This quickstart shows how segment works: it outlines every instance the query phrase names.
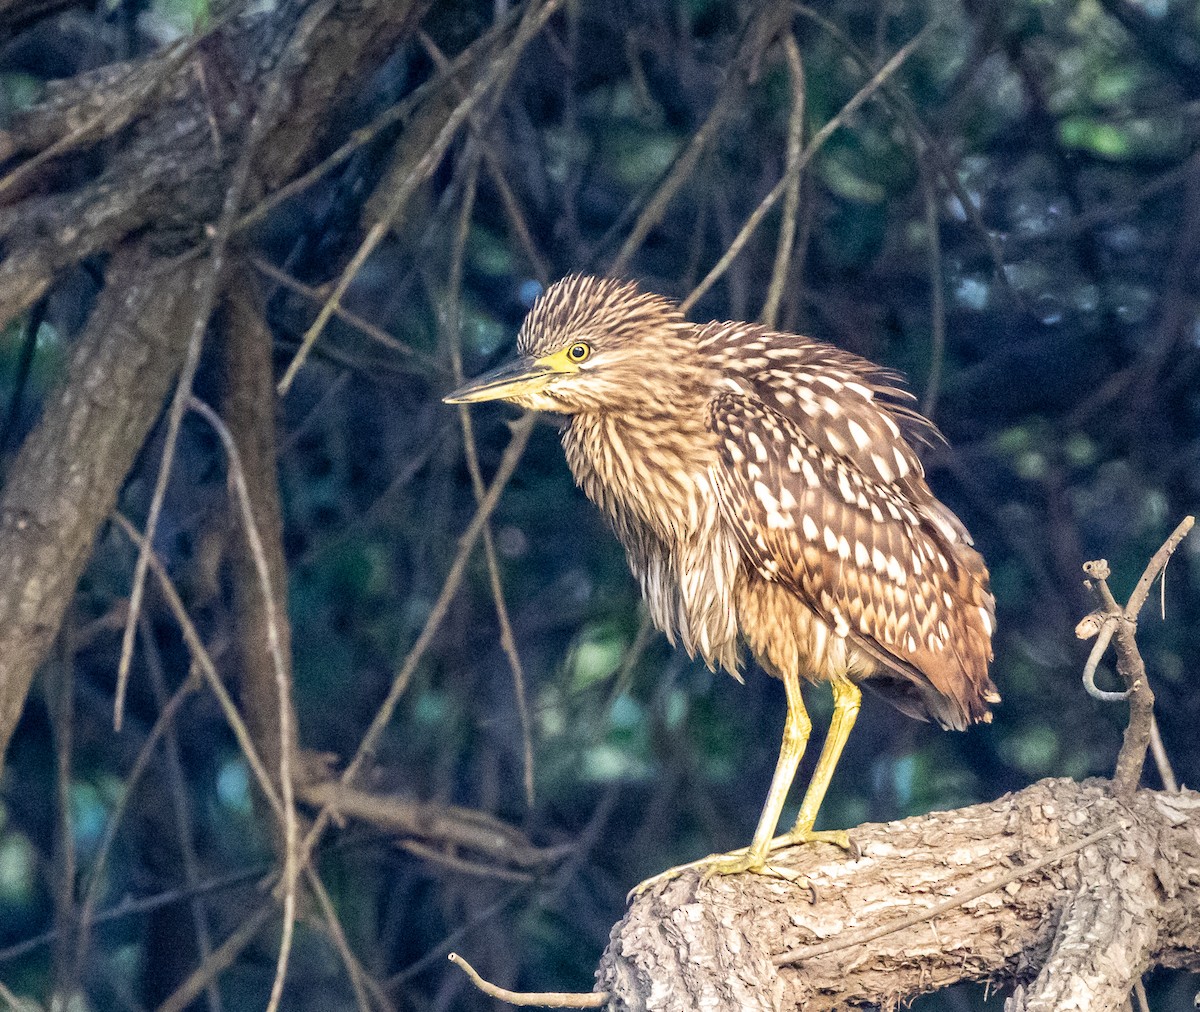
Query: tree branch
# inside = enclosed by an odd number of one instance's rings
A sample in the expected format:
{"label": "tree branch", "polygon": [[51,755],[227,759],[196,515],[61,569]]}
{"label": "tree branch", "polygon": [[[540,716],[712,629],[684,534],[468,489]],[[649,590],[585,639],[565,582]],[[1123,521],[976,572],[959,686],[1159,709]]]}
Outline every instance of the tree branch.
{"label": "tree branch", "polygon": [[42,422],[25,441],[9,473],[0,502],[0,670],[0,762],[20,716],[34,671],[53,639],[91,551],[96,531],[112,511],[119,489],[145,439],[182,360],[195,297],[190,270],[165,270],[146,240],[118,250],[109,266],[108,284],[76,346],[62,384],[47,400]]}
{"label": "tree branch", "polygon": [[690,872],[636,900],[613,934],[598,971],[598,988],[611,992],[617,1008],[633,1010],[835,1008],[864,1003],[892,1007],[961,980],[1021,985],[1013,1009],[1119,1008],[1147,966],[1200,967],[1200,794],[1139,791],[1126,806],[1112,796],[1107,782],[1048,780],[990,803],[851,831],[859,856],[850,859],[833,847],[813,846],[782,851],[771,862],[808,880],[797,883],[752,874],[701,882]]}

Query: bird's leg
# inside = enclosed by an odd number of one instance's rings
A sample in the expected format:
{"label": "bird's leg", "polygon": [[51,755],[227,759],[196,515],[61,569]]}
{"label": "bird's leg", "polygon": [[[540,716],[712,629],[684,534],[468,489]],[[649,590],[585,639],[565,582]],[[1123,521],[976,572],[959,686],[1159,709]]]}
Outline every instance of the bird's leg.
{"label": "bird's leg", "polygon": [[643,882],[633,889],[630,895],[640,895],[654,886],[678,877],[682,872],[692,869],[703,869],[702,881],[716,875],[726,875],[747,872],[765,872],[790,877],[768,867],[767,860],[781,813],[811,732],[811,722],[803,703],[798,674],[792,673],[783,677],[787,699],[787,717],[777,764],[752,842],[749,846],[724,854],[712,855],[665,871]]}
{"label": "bird's leg", "polygon": [[837,679],[832,682],[834,709],[829,730],[815,770],[805,795],[793,830],[773,840],[773,849],[794,844],[817,841],[831,842],[848,849],[849,841],[845,831],[815,833],[813,829],[818,812],[845,744],[854,725],[861,703],[861,690],[847,679]]}

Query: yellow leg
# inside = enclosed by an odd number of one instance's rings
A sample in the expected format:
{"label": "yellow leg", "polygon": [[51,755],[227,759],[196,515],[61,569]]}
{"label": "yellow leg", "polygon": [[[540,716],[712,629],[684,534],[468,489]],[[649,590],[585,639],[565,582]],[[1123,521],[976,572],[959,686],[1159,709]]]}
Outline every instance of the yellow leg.
{"label": "yellow leg", "polygon": [[814,833],[813,828],[820,807],[843,749],[855,722],[861,703],[861,690],[849,680],[838,679],[832,682],[834,709],[829,731],[816,767],[805,795],[794,828],[774,842],[776,847],[822,839],[847,847],[849,843],[845,833]]}
{"label": "yellow leg", "polygon": [[794,673],[783,677],[787,700],[787,716],[777,764],[751,845],[726,854],[712,855],[690,863],[672,868],[645,881],[633,889],[630,895],[640,895],[656,885],[675,878],[687,869],[702,868],[705,881],[712,876],[764,871],[780,816],[810,735],[812,724],[803,703],[798,676]]}
{"label": "yellow leg", "polygon": [[747,867],[724,871],[722,867],[714,866],[708,874],[734,873],[741,870],[760,870],[764,865],[789,791],[811,735],[812,724],[803,702],[798,676],[794,674],[783,677],[787,699],[787,718],[775,772],[750,846],[736,861],[747,863]]}

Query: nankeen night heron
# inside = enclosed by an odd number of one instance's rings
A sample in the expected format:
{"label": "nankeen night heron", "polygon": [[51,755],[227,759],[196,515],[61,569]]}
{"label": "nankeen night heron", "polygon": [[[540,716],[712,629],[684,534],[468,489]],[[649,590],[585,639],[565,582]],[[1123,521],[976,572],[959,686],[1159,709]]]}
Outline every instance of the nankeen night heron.
{"label": "nankeen night heron", "polygon": [[[498,400],[569,416],[562,437],[569,467],[586,494],[608,517],[625,549],[655,624],[690,654],[737,674],[739,634],[762,667],[786,686],[787,716],[778,762],[751,845],[743,850],[702,860],[706,875],[764,870],[773,847],[819,839],[846,844],[845,834],[813,832],[818,810],[861,703],[859,683],[867,680],[904,713],[958,730],[991,717],[988,707],[1000,700],[988,673],[995,611],[985,564],[959,519],[932,495],[910,441],[937,434],[890,372],[821,341],[741,322],[689,323],[673,302],[625,282],[573,275],[551,286],[533,306],[518,334],[518,357],[447,396],[452,403]],[[800,694],[802,681],[830,682],[834,701],[831,726],[792,831],[772,840],[812,727]]]}

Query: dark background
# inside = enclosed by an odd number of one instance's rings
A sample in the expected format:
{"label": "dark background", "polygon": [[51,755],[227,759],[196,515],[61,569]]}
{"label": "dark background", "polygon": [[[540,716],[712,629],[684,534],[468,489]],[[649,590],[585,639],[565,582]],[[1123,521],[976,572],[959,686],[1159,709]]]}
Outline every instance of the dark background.
{"label": "dark background", "polygon": [[[1072,632],[1092,604],[1082,585],[1081,562],[1106,557],[1123,600],[1154,550],[1200,499],[1200,12],[1185,0],[976,3],[837,1],[783,12],[802,59],[805,144],[935,12],[941,20],[890,80],[820,147],[802,172],[778,325],[820,337],[902,371],[950,443],[926,454],[931,486],[965,521],[991,568],[999,618],[993,676],[1004,697],[993,724],[955,735],[910,720],[869,695],[821,815],[827,828],[986,801],[1044,776],[1106,776],[1113,768],[1126,708],[1089,699],[1078,679],[1088,648]],[[439,398],[454,385],[453,348],[469,376],[501,360],[540,285],[573,270],[623,274],[680,299],[692,292],[787,168],[788,121],[798,94],[780,44],[754,47],[754,26],[770,19],[752,4],[627,2],[569,4],[527,48],[506,87],[488,98],[356,277],[345,307],[395,341],[334,318],[278,409],[279,467],[300,743],[338,765],[353,753],[427,620],[475,507],[460,415]],[[478,547],[386,730],[367,782],[374,790],[496,814],[540,845],[579,844],[571,856],[530,876],[460,852],[416,855],[394,836],[354,822],[325,836],[317,863],[357,957],[397,1009],[491,1008],[442,957],[455,947],[498,983],[526,989],[585,990],[630,886],[669,865],[749,841],[777,753],[784,710],[782,686],[751,667],[744,686],[689,661],[649,630],[620,547],[572,483],[550,418],[539,423],[489,525],[526,696],[534,797],[527,801],[522,716],[484,551]],[[172,689],[188,674],[188,655],[161,595],[146,598],[152,638],[135,655],[125,731],[111,729],[115,673],[135,553],[120,533],[106,529],[10,749],[0,819],[0,979],[17,993],[48,1002],[71,924],[60,895],[65,876],[87,889],[103,832],[157,709],[152,665]],[[155,1008],[197,963],[196,909],[218,945],[258,896],[275,843],[238,747],[212,700],[201,693],[175,722],[180,783],[161,749],[133,794],[102,873],[100,910],[213,883],[200,899],[114,917],[92,931],[75,998],[81,1008]],[[386,127],[239,241],[239,265],[261,289],[281,374],[319,305],[253,264],[271,266],[316,289],[336,279],[395,188],[413,130],[437,131],[458,97],[435,91],[404,124]],[[237,675],[223,650],[236,617],[224,553],[237,521],[228,508],[223,457],[210,428],[187,421],[156,543],[223,675]],[[153,51],[204,12],[169,2],[116,1],[11,26],[0,49],[0,113],[10,115],[40,98],[48,81]],[[1167,752],[1182,783],[1200,783],[1200,537],[1190,539],[1167,568],[1164,621],[1155,589],[1139,630]],[[95,297],[106,263],[99,256],[63,272],[47,299],[0,334],[0,394],[9,456],[33,425]],[[779,201],[690,317],[758,319],[772,278],[784,202]],[[439,73],[431,49],[415,39],[347,98],[327,150]],[[285,1008],[353,1008],[345,973],[318,919],[303,910]],[[219,979],[224,1009],[263,1008],[279,942],[270,928]],[[437,3],[421,26],[451,58],[505,14],[501,3]],[[618,253],[671,164],[721,103],[709,140],[661,218],[628,257]],[[489,482],[508,443],[514,410],[489,405],[472,412],[474,451]],[[162,453],[158,430],[126,484],[120,508],[141,524]],[[1149,979],[1152,1009],[1189,1008],[1197,981],[1162,973]],[[921,1000],[917,1008],[983,1008],[982,985]],[[212,394],[219,368],[209,349],[195,390]],[[827,689],[808,694],[819,732],[830,712]],[[184,825],[196,867],[183,872]]]}

